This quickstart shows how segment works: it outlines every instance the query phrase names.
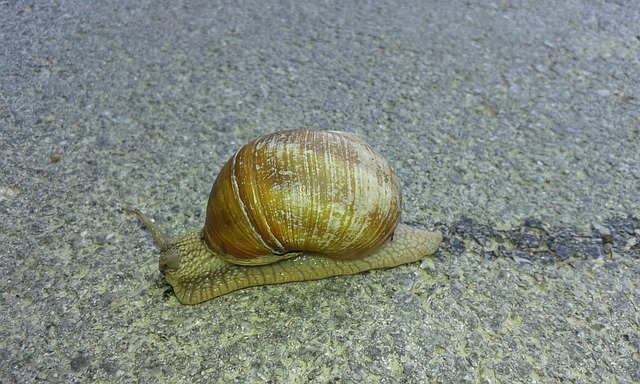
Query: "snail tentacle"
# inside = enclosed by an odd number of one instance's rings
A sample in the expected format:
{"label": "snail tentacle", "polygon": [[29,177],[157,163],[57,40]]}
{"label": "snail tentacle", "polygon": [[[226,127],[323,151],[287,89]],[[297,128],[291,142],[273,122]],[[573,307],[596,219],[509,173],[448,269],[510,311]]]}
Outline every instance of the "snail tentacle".
{"label": "snail tentacle", "polygon": [[157,225],[143,214],[139,209],[134,208],[130,208],[126,210],[135,215],[141,223],[145,226],[152,237],[162,252],[166,251],[170,247],[170,242],[168,238],[158,225]]}

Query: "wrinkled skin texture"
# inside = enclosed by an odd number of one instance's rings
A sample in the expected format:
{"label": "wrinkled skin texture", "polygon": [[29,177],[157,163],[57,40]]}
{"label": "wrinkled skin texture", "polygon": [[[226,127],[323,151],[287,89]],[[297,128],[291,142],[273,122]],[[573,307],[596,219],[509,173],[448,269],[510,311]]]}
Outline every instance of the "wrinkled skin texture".
{"label": "wrinkled skin texture", "polygon": [[342,275],[349,275],[375,269],[389,268],[417,261],[436,252],[442,238],[441,233],[425,231],[401,224],[396,229],[394,236],[375,252],[367,257],[353,260],[337,260],[324,256],[304,254],[267,265],[247,266],[232,264],[210,251],[203,241],[201,233],[192,233],[179,239],[163,252],[160,261],[160,268],[166,272],[166,280],[173,288],[176,297],[182,304],[197,304],[237,290],[254,286],[320,279]]}

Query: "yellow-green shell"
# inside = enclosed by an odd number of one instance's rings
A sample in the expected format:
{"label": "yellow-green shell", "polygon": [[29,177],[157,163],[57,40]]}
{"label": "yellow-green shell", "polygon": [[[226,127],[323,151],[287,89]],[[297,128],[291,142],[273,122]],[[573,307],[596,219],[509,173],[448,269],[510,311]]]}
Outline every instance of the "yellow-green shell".
{"label": "yellow-green shell", "polygon": [[341,258],[361,257],[375,250],[390,237],[399,221],[402,200],[400,182],[395,172],[383,157],[359,137],[345,132],[304,130],[278,132],[264,136],[245,145],[223,166],[210,192],[204,231],[205,241],[211,249],[224,255],[231,262],[252,265],[269,263],[295,252],[307,252]]}

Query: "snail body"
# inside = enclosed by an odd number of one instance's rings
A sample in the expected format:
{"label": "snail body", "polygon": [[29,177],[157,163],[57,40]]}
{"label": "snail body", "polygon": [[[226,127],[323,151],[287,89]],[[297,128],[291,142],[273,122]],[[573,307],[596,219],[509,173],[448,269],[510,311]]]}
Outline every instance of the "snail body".
{"label": "snail body", "polygon": [[320,279],[333,276],[353,274],[373,269],[386,268],[416,261],[435,252],[443,236],[439,233],[429,232],[400,224],[401,196],[400,182],[396,174],[383,157],[359,137],[349,133],[330,131],[297,130],[279,132],[259,138],[245,145],[224,165],[214,183],[209,198],[204,229],[184,236],[170,244],[162,233],[138,211],[134,211],[149,230],[161,249],[160,267],[179,301],[184,304],[196,304],[233,291],[251,286]]}

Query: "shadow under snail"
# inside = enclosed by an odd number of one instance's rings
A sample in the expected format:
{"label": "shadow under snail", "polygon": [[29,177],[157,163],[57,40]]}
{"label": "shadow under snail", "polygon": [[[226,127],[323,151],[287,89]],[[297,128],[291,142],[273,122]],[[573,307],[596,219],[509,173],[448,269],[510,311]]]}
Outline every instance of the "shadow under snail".
{"label": "shadow under snail", "polygon": [[137,210],[132,211],[147,228],[161,250],[159,265],[178,300],[184,304],[197,304],[227,293],[252,286],[321,279],[334,276],[354,274],[373,269],[388,268],[417,261],[436,252],[442,238],[441,234],[399,224],[402,195],[398,176],[384,158],[363,140],[354,134],[335,131],[294,130],[279,132],[261,137],[245,145],[233,155],[223,167],[214,183],[209,197],[205,225],[202,230],[185,235],[170,243],[160,229]]}

